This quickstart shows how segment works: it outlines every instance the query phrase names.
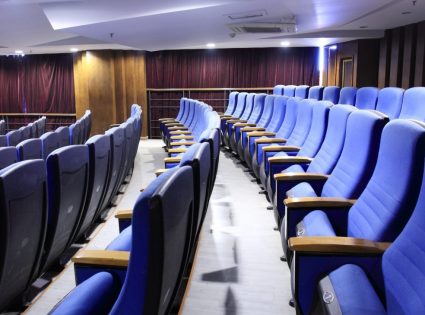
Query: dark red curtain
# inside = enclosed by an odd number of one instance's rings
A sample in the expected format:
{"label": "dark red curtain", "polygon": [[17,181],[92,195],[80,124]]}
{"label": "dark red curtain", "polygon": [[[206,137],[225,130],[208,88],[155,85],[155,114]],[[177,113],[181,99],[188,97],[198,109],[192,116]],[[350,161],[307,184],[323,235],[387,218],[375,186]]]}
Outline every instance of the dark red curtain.
{"label": "dark red curtain", "polygon": [[309,48],[276,48],[244,49],[198,50],[163,51],[147,53],[146,63],[147,73],[147,88],[222,88],[255,87],[271,87],[277,84],[317,85],[319,81],[318,60],[318,48],[307,47]]}
{"label": "dark red curtain", "polygon": [[54,54],[50,55],[27,55],[23,57],[19,56],[0,56],[0,112],[8,113],[12,112],[33,113],[75,113],[75,103],[73,73],[73,59],[72,54]]}

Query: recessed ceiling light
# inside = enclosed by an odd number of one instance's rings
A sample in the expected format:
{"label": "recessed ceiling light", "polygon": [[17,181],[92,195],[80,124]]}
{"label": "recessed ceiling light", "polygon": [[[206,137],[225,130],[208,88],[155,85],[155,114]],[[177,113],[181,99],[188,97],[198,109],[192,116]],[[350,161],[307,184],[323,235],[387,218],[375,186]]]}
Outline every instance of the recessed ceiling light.
{"label": "recessed ceiling light", "polygon": [[410,11],[406,11],[402,12],[402,15],[407,15],[413,13]]}
{"label": "recessed ceiling light", "polygon": [[328,47],[330,48],[328,49],[332,50],[336,50],[337,49],[337,45],[333,45]]}
{"label": "recessed ceiling light", "polygon": [[208,48],[215,48],[216,46],[216,44],[214,43],[207,43],[206,46]]}
{"label": "recessed ceiling light", "polygon": [[367,25],[363,25],[358,28],[363,29],[365,29],[369,27]]}
{"label": "recessed ceiling light", "polygon": [[70,48],[70,51],[73,52],[77,52],[80,50],[77,48]]}
{"label": "recessed ceiling light", "polygon": [[288,41],[283,41],[279,44],[283,47],[287,47],[290,46],[290,42]]}
{"label": "recessed ceiling light", "polygon": [[15,50],[15,53],[18,54],[23,54],[23,51],[21,50]]}

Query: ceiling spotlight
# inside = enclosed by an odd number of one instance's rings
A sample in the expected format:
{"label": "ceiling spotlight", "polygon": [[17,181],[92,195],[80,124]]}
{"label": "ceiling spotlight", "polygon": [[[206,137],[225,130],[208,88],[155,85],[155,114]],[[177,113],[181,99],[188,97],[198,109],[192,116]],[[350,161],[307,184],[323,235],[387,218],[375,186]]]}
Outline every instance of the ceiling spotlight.
{"label": "ceiling spotlight", "polygon": [[77,52],[80,50],[77,48],[70,48],[70,51],[73,52]]}
{"label": "ceiling spotlight", "polygon": [[214,43],[208,43],[207,42],[206,47],[211,49],[216,47],[216,44]]}
{"label": "ceiling spotlight", "polygon": [[365,29],[369,27],[367,25],[363,25],[358,28],[363,29]]}
{"label": "ceiling spotlight", "polygon": [[15,54],[23,54],[23,51],[21,50],[15,50]]}
{"label": "ceiling spotlight", "polygon": [[328,47],[330,48],[328,49],[332,50],[336,50],[337,49],[337,45],[333,45]]}
{"label": "ceiling spotlight", "polygon": [[402,15],[408,15],[412,13],[411,11],[406,11],[402,12]]}
{"label": "ceiling spotlight", "polygon": [[290,46],[290,42],[288,41],[283,41],[279,44],[283,47],[287,47]]}

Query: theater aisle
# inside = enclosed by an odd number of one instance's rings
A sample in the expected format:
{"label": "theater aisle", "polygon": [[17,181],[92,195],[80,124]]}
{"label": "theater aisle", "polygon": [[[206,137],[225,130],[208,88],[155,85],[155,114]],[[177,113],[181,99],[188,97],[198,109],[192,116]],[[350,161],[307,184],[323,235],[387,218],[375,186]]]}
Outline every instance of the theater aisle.
{"label": "theater aisle", "polygon": [[187,315],[202,314],[206,315],[277,314],[295,314],[295,310],[288,305],[290,297],[290,273],[286,263],[281,262],[279,258],[282,252],[279,232],[273,231],[274,221],[273,212],[266,210],[268,203],[263,195],[258,194],[260,186],[250,181],[254,178],[246,172],[244,167],[228,152],[221,152],[219,169],[206,220],[204,224],[192,277],[190,288],[187,294],[182,314]]}
{"label": "theater aisle", "polygon": [[[104,249],[119,233],[117,220],[113,217],[116,210],[131,208],[140,193],[140,188],[145,187],[155,178],[154,171],[159,168],[163,168],[163,158],[167,156],[162,147],[163,143],[159,140],[143,140],[140,141],[137,155],[135,159],[135,165],[132,178],[130,182],[127,186],[123,195],[118,200],[118,205],[110,210],[108,220],[96,229],[92,235],[93,238],[87,246],[86,249]],[[74,271],[73,264],[69,263],[66,268],[42,294],[24,314],[35,315],[47,314],[59,301],[75,287]]]}

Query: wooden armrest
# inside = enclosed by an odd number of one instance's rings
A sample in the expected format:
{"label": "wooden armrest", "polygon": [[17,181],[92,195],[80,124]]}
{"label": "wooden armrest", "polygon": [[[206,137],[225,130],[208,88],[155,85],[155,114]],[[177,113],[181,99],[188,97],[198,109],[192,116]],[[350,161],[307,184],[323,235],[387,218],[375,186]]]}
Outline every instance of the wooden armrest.
{"label": "wooden armrest", "polygon": [[111,128],[118,127],[121,125],[119,124],[112,124],[108,127]]}
{"label": "wooden armrest", "polygon": [[88,265],[108,266],[119,267],[127,267],[129,260],[130,252],[124,251],[119,251],[97,250],[81,250],[71,259],[75,264]]}
{"label": "wooden armrest", "polygon": [[182,153],[186,152],[187,148],[176,148],[172,149],[169,149],[168,152],[169,154],[176,153]]}
{"label": "wooden armrest", "polygon": [[286,143],[287,141],[286,139],[280,138],[260,138],[255,140],[255,143]]}
{"label": "wooden armrest", "polygon": [[164,121],[171,121],[169,122],[173,121],[177,121],[176,120],[175,118],[160,118],[157,120],[161,122]]}
{"label": "wooden armrest", "polygon": [[268,159],[269,163],[273,163],[288,164],[295,164],[310,163],[312,160],[313,159],[308,157],[288,156],[273,156],[275,157],[271,157]]}
{"label": "wooden armrest", "polygon": [[268,146],[263,148],[263,152],[288,152],[299,151],[300,149],[299,147],[293,146],[275,146],[271,145],[273,146]]}
{"label": "wooden armrest", "polygon": [[188,130],[188,128],[184,126],[174,126],[176,127],[171,127],[167,129],[170,131],[184,131]]}
{"label": "wooden armrest", "polygon": [[174,135],[187,135],[192,133],[188,130],[176,130],[174,131],[169,132],[169,134]]}
{"label": "wooden armrest", "polygon": [[167,169],[157,169],[155,172],[155,174],[157,177],[162,174],[166,172],[167,171],[169,170]]}
{"label": "wooden armrest", "polygon": [[223,116],[224,114],[224,112],[218,112],[217,113],[219,116]]}
{"label": "wooden armrest", "polygon": [[198,143],[193,141],[191,142],[174,142],[170,143],[170,146],[180,146],[185,145],[183,146],[188,146]]}
{"label": "wooden armrest", "polygon": [[241,132],[247,132],[249,133],[255,131],[265,131],[266,129],[261,127],[257,127],[253,126],[254,127],[245,127],[241,129]]}
{"label": "wooden armrest", "polygon": [[297,252],[309,252],[332,253],[346,253],[369,254],[381,254],[392,244],[385,242],[376,242],[364,239],[345,237],[320,237],[305,236],[301,237],[291,237],[288,242],[290,249]]}
{"label": "wooden armrest", "polygon": [[322,174],[316,173],[289,172],[285,173],[279,173],[274,175],[274,179],[277,181],[301,181],[320,180],[327,180],[329,176],[329,175]]}
{"label": "wooden armrest", "polygon": [[132,218],[133,210],[127,209],[129,210],[122,210],[118,211],[115,215],[115,218],[120,219],[118,220],[123,219],[130,219]]}
{"label": "wooden armrest", "polygon": [[255,127],[256,125],[257,124],[245,123],[237,123],[233,125],[234,130],[237,127]]}
{"label": "wooden armrest", "polygon": [[183,127],[184,125],[181,123],[177,122],[173,122],[171,123],[166,123],[165,125],[166,127],[181,126]]}
{"label": "wooden armrest", "polygon": [[233,119],[233,117],[229,115],[228,116],[226,115],[222,116],[220,116],[220,119],[223,120],[228,120]]}
{"label": "wooden armrest", "polygon": [[166,157],[168,158],[164,158],[164,163],[179,163],[181,161],[181,157]]}
{"label": "wooden armrest", "polygon": [[251,132],[246,135],[249,137],[254,137],[269,136],[273,136],[277,134],[273,132],[259,131],[257,132]]}
{"label": "wooden armrest", "polygon": [[334,197],[304,197],[300,198],[296,197],[294,198],[288,198],[284,199],[284,203],[287,208],[309,208],[313,207],[318,208],[323,207],[328,208],[330,207],[345,208],[353,206],[356,201],[355,199],[349,199]]}
{"label": "wooden armrest", "polygon": [[227,121],[227,123],[231,123],[234,124],[242,122],[246,122],[238,119],[231,119]]}
{"label": "wooden armrest", "polygon": [[176,140],[184,139],[185,140],[189,140],[193,139],[193,136],[182,135],[179,135],[175,136],[171,136],[171,139]]}

